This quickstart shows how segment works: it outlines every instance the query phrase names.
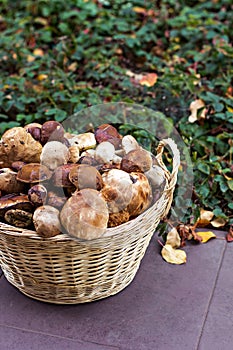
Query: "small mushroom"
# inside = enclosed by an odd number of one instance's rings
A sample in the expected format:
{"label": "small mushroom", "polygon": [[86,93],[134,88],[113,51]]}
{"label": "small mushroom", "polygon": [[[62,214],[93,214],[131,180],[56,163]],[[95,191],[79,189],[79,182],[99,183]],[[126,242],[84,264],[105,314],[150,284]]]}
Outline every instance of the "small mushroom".
{"label": "small mushroom", "polygon": [[122,139],[122,149],[124,150],[125,154],[126,154],[133,150],[139,149],[140,147],[138,143],[135,138],[131,135],[125,135]]}
{"label": "small mushroom", "polygon": [[56,121],[51,120],[53,121],[48,121],[43,124],[41,130],[41,141],[42,145],[44,145],[49,141],[60,141],[64,139],[64,131],[63,125]]}
{"label": "small mushroom", "polygon": [[5,212],[4,218],[6,222],[14,226],[22,228],[27,228],[32,225],[32,218],[33,214],[29,212],[19,209],[11,209]]}
{"label": "small mushroom", "polygon": [[29,123],[31,124],[27,124],[24,128],[27,132],[31,134],[31,135],[35,140],[40,142],[41,138],[41,131],[42,125],[38,123]]}
{"label": "small mushroom", "polygon": [[104,186],[101,192],[102,197],[106,200],[110,213],[117,213],[125,209],[131,201],[132,195],[132,182],[131,178],[129,174],[121,170],[117,169],[112,169],[107,172],[103,173],[102,175]]}
{"label": "small mushroom", "polygon": [[131,151],[125,155],[122,159],[121,165],[121,169],[125,171],[130,173],[133,172],[145,172],[149,170],[151,168],[152,164],[152,159],[151,154],[147,151],[143,149],[137,149]]}
{"label": "small mushroom", "polygon": [[47,196],[47,189],[42,185],[38,184],[31,187],[28,191],[28,197],[30,201],[31,202],[32,202],[35,207],[41,206],[44,204],[45,204]]}
{"label": "small mushroom", "polygon": [[22,166],[26,165],[26,163],[22,161],[16,161],[12,163],[11,166],[12,169],[17,172],[22,168]]}
{"label": "small mushroom", "polygon": [[69,174],[69,178],[72,183],[76,186],[76,188],[80,190],[84,188],[91,188],[96,190],[100,190],[103,186],[103,180],[101,175],[97,169],[95,167],[84,164],[80,164],[75,167],[72,168]]}
{"label": "small mushroom", "polygon": [[52,191],[49,191],[47,197],[47,205],[49,205],[58,209],[61,209],[65,203],[67,199],[65,196],[59,196],[56,192]]}
{"label": "small mushroom", "polygon": [[95,136],[97,143],[101,143],[106,141],[111,143],[112,144],[113,144],[115,149],[119,149],[121,145],[121,141],[122,137],[118,132],[116,128],[109,124],[101,124],[95,131]]}
{"label": "small mushroom", "polygon": [[75,145],[79,147],[80,151],[81,151],[94,148],[96,147],[96,141],[94,133],[88,132],[87,133],[79,134],[68,139],[71,146],[73,146]]}
{"label": "small mushroom", "polygon": [[11,194],[3,196],[0,199],[0,218],[4,218],[6,211],[13,209],[20,209],[28,212],[32,212],[33,208],[33,206],[31,202],[29,200],[27,195],[20,195]]}
{"label": "small mushroom", "polygon": [[77,163],[78,164],[85,164],[93,166],[97,166],[98,164],[97,160],[94,158],[90,156],[81,156]]}
{"label": "small mushroom", "polygon": [[18,181],[17,180],[17,172],[14,171],[9,168],[2,168],[4,169],[0,169],[0,191],[7,193],[5,194],[15,193],[19,193],[24,192],[25,185]]}
{"label": "small mushroom", "polygon": [[79,147],[75,145],[74,146],[70,146],[69,149],[69,157],[68,161],[72,163],[77,163],[80,157]]}
{"label": "small mushroom", "polygon": [[163,170],[160,166],[156,165],[153,165],[145,174],[150,183],[153,188],[157,188],[162,187],[165,183],[165,175]]}
{"label": "small mushroom", "polygon": [[135,217],[139,215],[147,209],[150,205],[152,201],[152,193],[151,188],[146,176],[142,173],[131,173],[130,176],[133,184],[132,187],[132,195],[131,200],[127,207],[130,217]]}
{"label": "small mushroom", "polygon": [[47,166],[50,170],[55,170],[58,166],[62,165],[67,164],[67,163],[69,159],[69,148],[60,142],[56,141],[50,141],[45,144],[42,150],[41,157],[40,156],[41,162],[41,163]]}
{"label": "small mushroom", "polygon": [[0,167],[2,168],[6,167],[10,167],[14,161],[23,161],[27,163],[33,162],[38,163],[40,162],[40,155],[42,151],[42,145],[32,137],[30,133],[29,133],[22,127],[13,127],[5,132],[2,137],[0,144]]}
{"label": "small mushroom", "polygon": [[73,187],[73,185],[69,178],[70,170],[71,172],[74,167],[76,169],[77,166],[78,165],[69,163],[70,164],[65,164],[60,166],[55,169],[52,178],[53,184],[57,187],[62,187],[64,188]]}
{"label": "small mushroom", "polygon": [[48,180],[51,178],[52,174],[50,170],[44,165],[36,163],[30,163],[25,165],[18,171],[17,176],[17,180],[24,183],[36,184],[37,183]]}
{"label": "small mushroom", "polygon": [[64,227],[70,235],[82,239],[89,240],[97,238],[102,236],[106,229],[109,217],[107,205],[103,198],[101,198],[99,192],[93,189],[88,188],[77,191],[69,198],[63,207],[60,216],[61,222]]}
{"label": "small mushroom", "polygon": [[62,230],[59,217],[59,213],[60,213],[58,209],[48,205],[43,205],[45,206],[41,206],[36,209],[33,215],[33,221],[35,228],[35,229],[39,236],[46,238],[53,237],[61,233],[63,231]]}
{"label": "small mushroom", "polygon": [[115,155],[115,147],[109,142],[105,141],[98,144],[98,146],[96,148],[95,159],[100,163],[108,163],[112,161]]}

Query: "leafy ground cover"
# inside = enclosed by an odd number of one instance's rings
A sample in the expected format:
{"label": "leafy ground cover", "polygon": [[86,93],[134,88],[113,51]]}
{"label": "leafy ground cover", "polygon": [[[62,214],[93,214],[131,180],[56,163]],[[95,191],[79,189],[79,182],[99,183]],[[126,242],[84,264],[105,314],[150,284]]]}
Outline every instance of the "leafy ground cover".
{"label": "leafy ground cover", "polygon": [[136,103],[164,113],[178,130],[189,149],[194,167],[194,184],[192,204],[186,216],[186,222],[192,224],[199,215],[200,208],[210,211],[214,216],[215,227],[229,227],[233,222],[233,203],[232,199],[233,183],[233,166],[232,162],[233,140],[233,70],[232,66],[233,52],[232,43],[233,29],[232,0],[187,1],[164,0],[152,1],[135,0],[131,1],[84,0],[24,0],[18,1],[0,0],[0,134],[7,128],[35,121],[42,122],[51,119],[62,121],[72,114],[85,108],[99,103],[124,101],[130,103]]}

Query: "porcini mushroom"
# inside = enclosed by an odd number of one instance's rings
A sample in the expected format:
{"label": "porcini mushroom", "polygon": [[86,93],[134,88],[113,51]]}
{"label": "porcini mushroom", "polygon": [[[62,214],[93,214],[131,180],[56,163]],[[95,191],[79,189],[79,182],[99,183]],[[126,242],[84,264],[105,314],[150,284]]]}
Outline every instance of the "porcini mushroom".
{"label": "porcini mushroom", "polygon": [[40,142],[41,140],[41,131],[42,125],[38,123],[29,123],[31,124],[27,124],[24,128],[27,132],[31,134],[31,135],[35,140]]}
{"label": "porcini mushroom", "polygon": [[17,176],[17,180],[24,183],[35,184],[40,182],[45,181],[50,179],[52,175],[52,172],[44,165],[36,163],[30,163],[25,165],[18,171]]}
{"label": "porcini mushroom", "polygon": [[115,149],[119,149],[121,145],[121,142],[122,136],[120,135],[115,127],[109,124],[101,124],[95,131],[95,136],[97,143],[101,143],[106,141],[111,143],[112,144],[113,144]]}
{"label": "porcini mushroom", "polygon": [[65,133],[63,126],[59,122],[52,120],[44,123],[41,128],[41,141],[42,145],[44,145],[49,141],[60,141],[64,139],[64,131]]}
{"label": "porcini mushroom", "polygon": [[17,172],[14,171],[9,168],[4,168],[0,169],[0,191],[7,193],[5,194],[15,193],[19,193],[24,191],[24,187],[25,187],[23,183],[18,181],[17,178]]}
{"label": "porcini mushroom", "polygon": [[31,202],[32,202],[35,207],[41,206],[44,204],[45,204],[47,196],[47,190],[44,185],[38,184],[33,186],[28,190],[28,197],[30,201]]}
{"label": "porcini mushroom", "polygon": [[152,164],[152,159],[151,154],[147,151],[141,148],[139,149],[132,150],[125,155],[122,159],[121,165],[121,169],[127,172],[140,172],[138,171],[144,172],[148,171],[151,168]]}
{"label": "porcini mushroom", "polygon": [[95,159],[96,159],[98,163],[108,163],[112,161],[115,155],[115,149],[114,145],[109,142],[105,141],[97,145],[95,155]]}
{"label": "porcini mushroom", "polygon": [[99,192],[93,189],[88,188],[77,191],[69,198],[63,207],[60,216],[61,222],[64,227],[71,236],[82,239],[89,240],[101,237],[106,230],[109,216],[107,205],[103,198],[101,198]]}
{"label": "porcini mushroom", "polygon": [[76,188],[80,190],[84,188],[90,188],[95,189],[100,191],[103,186],[103,180],[101,175],[97,169],[95,167],[84,164],[79,164],[71,169],[69,175],[69,180],[74,184]]}
{"label": "porcini mushroom", "polygon": [[33,214],[29,212],[25,211],[21,209],[11,209],[5,212],[4,218],[6,222],[14,226],[22,228],[27,228],[32,225],[32,218]]}
{"label": "porcini mushroom", "polygon": [[131,135],[125,135],[122,139],[122,149],[124,150],[125,154],[126,154],[133,150],[139,149],[140,147],[138,143],[135,138]]}
{"label": "porcini mushroom", "polygon": [[30,133],[29,133],[22,127],[13,127],[5,132],[2,137],[0,144],[0,167],[2,168],[6,167],[10,167],[14,161],[23,161],[27,163],[33,162],[38,163],[40,162],[40,155],[42,151],[42,145],[32,137]]}
{"label": "porcini mushroom", "polygon": [[40,156],[41,163],[47,166],[50,170],[54,170],[55,169],[59,166],[67,163],[69,159],[69,150],[67,146],[58,141],[50,141],[45,144],[42,150],[41,157]]}
{"label": "porcini mushroom", "polygon": [[45,206],[41,206],[36,209],[33,215],[33,221],[35,228],[35,229],[39,236],[46,238],[53,237],[61,233],[62,232],[62,228],[60,223],[59,214],[59,210],[53,207],[48,205],[43,205]]}
{"label": "porcini mushroom", "polygon": [[76,135],[71,138],[69,138],[69,142],[71,146],[73,146],[75,145],[79,147],[80,151],[95,148],[96,144],[96,141],[95,136],[93,133],[89,132],[85,133]]}
{"label": "porcini mushroom", "polygon": [[33,208],[33,206],[31,202],[29,200],[27,195],[20,195],[10,194],[0,197],[0,218],[4,218],[5,212],[11,209],[19,209],[24,210],[28,212],[32,212]]}
{"label": "porcini mushroom", "polygon": [[132,185],[132,195],[131,200],[127,207],[130,217],[135,217],[139,215],[147,209],[150,205],[152,201],[152,193],[150,185],[146,176],[142,173],[131,173],[130,176],[133,184]]}

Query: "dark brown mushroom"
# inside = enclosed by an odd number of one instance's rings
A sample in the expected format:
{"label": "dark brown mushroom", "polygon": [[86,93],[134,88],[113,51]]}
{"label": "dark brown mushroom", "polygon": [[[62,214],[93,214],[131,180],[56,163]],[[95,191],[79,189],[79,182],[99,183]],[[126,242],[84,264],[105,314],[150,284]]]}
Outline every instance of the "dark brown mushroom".
{"label": "dark brown mushroom", "polygon": [[30,163],[25,165],[18,171],[17,176],[17,180],[22,182],[27,183],[33,184],[48,180],[51,178],[52,174],[50,170],[44,165],[43,165],[36,163]]}
{"label": "dark brown mushroom", "polygon": [[65,196],[60,195],[60,197],[56,192],[52,191],[49,191],[47,197],[47,204],[58,209],[61,209],[67,200],[67,197]]}
{"label": "dark brown mushroom", "polygon": [[73,187],[73,183],[70,180],[69,175],[72,170],[72,169],[76,167],[76,164],[68,163],[69,164],[62,165],[58,167],[55,169],[53,174],[52,179],[54,186],[59,187],[67,188],[69,187]]}
{"label": "dark brown mushroom", "polygon": [[59,141],[64,139],[64,131],[63,125],[56,121],[47,121],[42,125],[41,132],[41,141],[42,145],[43,145],[49,141]]}
{"label": "dark brown mushroom", "polygon": [[24,128],[27,132],[31,134],[31,135],[35,140],[40,142],[41,138],[41,131],[42,125],[38,123],[29,123],[31,124],[27,124]]}
{"label": "dark brown mushroom", "polygon": [[47,196],[47,189],[42,185],[38,184],[33,186],[28,190],[28,196],[29,200],[33,203],[33,205],[37,207],[42,205],[45,204]]}
{"label": "dark brown mushroom", "polygon": [[5,212],[4,218],[6,222],[14,226],[22,228],[27,228],[32,225],[32,218],[33,214],[29,212],[19,209],[11,209]]}
{"label": "dark brown mushroom", "polygon": [[0,218],[4,218],[6,211],[13,209],[20,209],[28,212],[32,212],[33,208],[33,206],[31,202],[29,200],[27,195],[20,195],[11,194],[3,196],[0,199]]}
{"label": "dark brown mushroom", "polygon": [[141,149],[132,150],[123,157],[121,163],[121,169],[127,172],[145,172],[149,170],[151,168],[152,164],[152,159],[151,154],[147,151],[141,148]]}
{"label": "dark brown mushroom", "polygon": [[119,149],[121,145],[122,136],[119,134],[116,128],[109,124],[101,124],[95,131],[95,137],[97,142],[100,143],[107,141],[113,144],[116,149]]}

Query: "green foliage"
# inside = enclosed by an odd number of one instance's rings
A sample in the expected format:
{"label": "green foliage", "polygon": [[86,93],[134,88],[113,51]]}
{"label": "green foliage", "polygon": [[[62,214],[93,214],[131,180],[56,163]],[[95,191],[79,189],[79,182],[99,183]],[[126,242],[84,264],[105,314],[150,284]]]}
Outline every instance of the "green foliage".
{"label": "green foliage", "polygon": [[[42,122],[52,118],[61,121],[86,107],[105,102],[116,102],[121,101],[137,103],[162,112],[171,119],[189,147],[195,170],[195,188],[192,206],[186,217],[195,217],[198,207],[214,210],[217,216],[227,218],[228,223],[232,223],[232,204],[233,172],[232,163],[233,107],[232,66],[233,50],[232,46],[233,36],[232,2],[228,0],[216,1],[217,0],[197,1],[183,0],[178,2],[173,0],[150,1],[136,0],[131,1],[111,0],[52,0],[24,1],[0,0],[0,134],[7,128],[35,121]],[[193,124],[188,121],[190,103],[196,99],[202,99],[206,107],[206,119],[200,119]],[[157,73],[158,77],[156,84],[150,87],[143,86],[128,75],[127,70],[137,74]],[[146,138],[141,130],[133,130],[144,142]],[[151,139],[146,146],[150,146]]]}

